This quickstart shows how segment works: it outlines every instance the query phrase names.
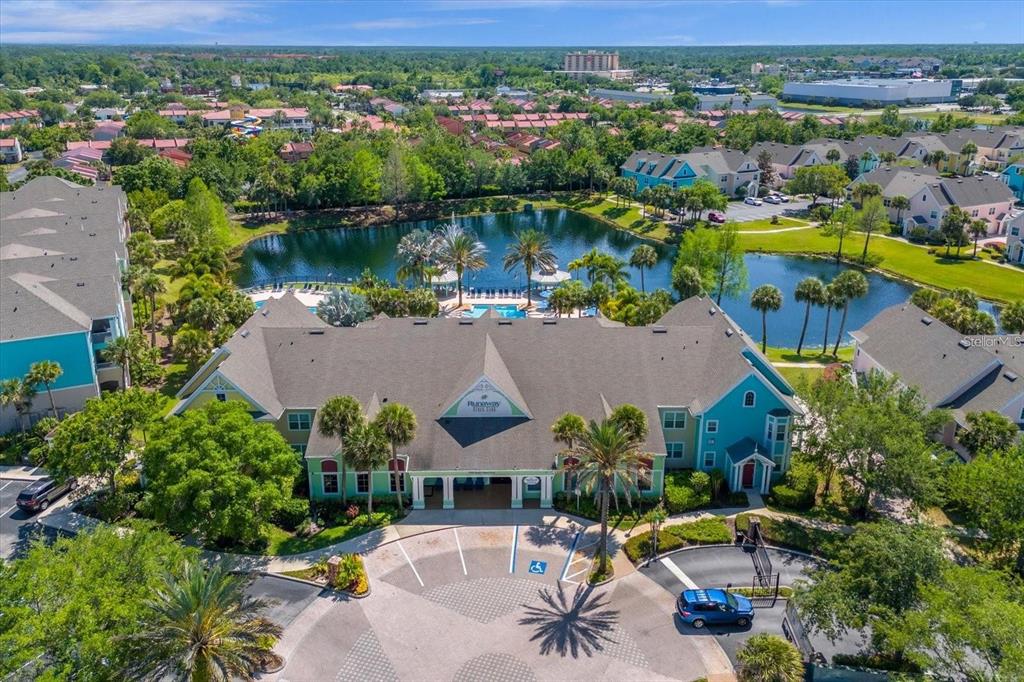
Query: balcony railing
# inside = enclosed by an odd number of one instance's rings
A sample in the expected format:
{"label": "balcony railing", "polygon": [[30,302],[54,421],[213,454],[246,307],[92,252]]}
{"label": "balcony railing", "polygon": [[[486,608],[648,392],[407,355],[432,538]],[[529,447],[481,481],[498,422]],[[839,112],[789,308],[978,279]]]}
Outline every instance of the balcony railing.
{"label": "balcony railing", "polygon": [[111,340],[112,336],[112,331],[106,330],[107,331],[92,332],[90,337],[93,345],[105,343]]}

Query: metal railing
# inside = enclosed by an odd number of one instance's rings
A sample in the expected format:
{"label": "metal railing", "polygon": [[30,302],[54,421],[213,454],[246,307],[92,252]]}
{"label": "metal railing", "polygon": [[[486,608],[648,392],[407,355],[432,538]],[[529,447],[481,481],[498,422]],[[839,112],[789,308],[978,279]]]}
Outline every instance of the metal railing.
{"label": "metal railing", "polygon": [[747,534],[747,540],[753,544],[754,550],[752,557],[757,578],[763,587],[769,587],[773,574],[773,569],[771,559],[767,551],[761,531],[760,523],[757,519],[751,518],[749,522],[749,526]]}

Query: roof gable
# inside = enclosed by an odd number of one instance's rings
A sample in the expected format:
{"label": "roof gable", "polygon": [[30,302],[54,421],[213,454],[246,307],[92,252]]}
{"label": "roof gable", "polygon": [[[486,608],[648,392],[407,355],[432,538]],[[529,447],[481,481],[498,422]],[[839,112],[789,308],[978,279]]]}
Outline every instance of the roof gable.
{"label": "roof gable", "polygon": [[[456,398],[445,402],[448,406],[439,417],[446,418],[487,417],[497,417],[532,418],[526,402],[489,334],[484,339],[482,353],[465,366],[469,376],[474,377],[467,388],[460,388]],[[457,386],[466,387],[466,382],[460,382]]]}

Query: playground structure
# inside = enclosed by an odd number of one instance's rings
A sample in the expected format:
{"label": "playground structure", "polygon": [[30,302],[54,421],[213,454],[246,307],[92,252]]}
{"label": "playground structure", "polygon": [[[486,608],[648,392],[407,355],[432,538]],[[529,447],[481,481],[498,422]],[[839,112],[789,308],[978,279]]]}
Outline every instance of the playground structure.
{"label": "playground structure", "polygon": [[230,121],[230,130],[233,135],[238,138],[254,137],[259,135],[263,131],[262,123],[262,119],[256,116],[246,115],[242,119]]}

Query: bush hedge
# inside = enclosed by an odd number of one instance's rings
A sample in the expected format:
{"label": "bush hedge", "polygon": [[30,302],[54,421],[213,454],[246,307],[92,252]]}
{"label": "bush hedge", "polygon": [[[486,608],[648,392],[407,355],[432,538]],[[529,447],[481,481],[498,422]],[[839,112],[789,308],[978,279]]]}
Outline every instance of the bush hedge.
{"label": "bush hedge", "polygon": [[[716,518],[701,519],[693,522],[662,527],[659,533],[657,550],[659,554],[690,546],[710,544],[724,544],[732,542],[733,535],[724,519]],[[630,537],[623,547],[626,554],[634,563],[639,563],[649,558],[652,553],[652,540],[650,530]]]}
{"label": "bush hedge", "polygon": [[814,506],[819,481],[817,471],[815,467],[798,456],[794,456],[789,470],[786,474],[783,482],[774,486],[771,492],[769,500],[773,505],[783,508],[800,511],[809,509]]}
{"label": "bush hedge", "polygon": [[666,472],[664,489],[665,505],[669,514],[677,514],[709,506],[711,502],[711,486],[707,473],[688,470]]}
{"label": "bush hedge", "polygon": [[[767,544],[793,549],[812,554],[826,556],[831,553],[833,545],[837,540],[837,534],[828,531],[806,526],[795,521],[764,516],[760,516],[762,536]],[[746,533],[749,528],[749,519],[752,514],[744,513],[736,516],[735,525],[737,534]]]}

